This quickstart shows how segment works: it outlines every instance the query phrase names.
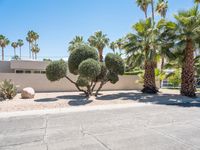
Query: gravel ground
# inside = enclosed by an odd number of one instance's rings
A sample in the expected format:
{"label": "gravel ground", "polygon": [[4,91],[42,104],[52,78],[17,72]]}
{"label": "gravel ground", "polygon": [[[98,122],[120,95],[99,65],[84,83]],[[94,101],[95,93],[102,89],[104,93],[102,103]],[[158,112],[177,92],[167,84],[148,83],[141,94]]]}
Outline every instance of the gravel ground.
{"label": "gravel ground", "polygon": [[195,100],[184,97],[178,95],[178,90],[168,90],[164,89],[157,95],[146,95],[134,90],[132,91],[107,91],[101,92],[99,96],[96,98],[91,96],[87,102],[85,98],[82,94],[83,93],[73,92],[66,92],[44,93],[36,93],[35,98],[33,99],[21,99],[21,97],[19,93],[13,100],[8,100],[0,102],[0,112],[7,112],[20,111],[33,110],[50,109],[57,108],[74,107],[86,105],[88,106],[101,105],[119,104],[136,103],[140,102],[147,103],[158,103],[156,104],[168,103],[173,104],[173,102],[178,101],[181,103],[184,101],[189,102],[187,101],[192,102],[198,101],[200,100],[196,99]]}

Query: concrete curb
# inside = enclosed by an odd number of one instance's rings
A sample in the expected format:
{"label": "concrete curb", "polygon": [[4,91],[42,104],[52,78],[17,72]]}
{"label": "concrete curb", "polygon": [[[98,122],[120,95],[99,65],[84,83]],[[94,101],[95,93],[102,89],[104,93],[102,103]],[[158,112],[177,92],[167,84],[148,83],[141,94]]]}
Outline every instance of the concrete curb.
{"label": "concrete curb", "polygon": [[27,116],[43,115],[54,114],[65,113],[82,112],[92,111],[99,110],[106,110],[119,109],[123,108],[140,107],[153,105],[150,103],[130,103],[128,104],[118,104],[106,105],[88,106],[78,106],[66,108],[51,109],[39,110],[24,111],[8,112],[4,112],[0,113],[0,118],[7,118],[12,117]]}

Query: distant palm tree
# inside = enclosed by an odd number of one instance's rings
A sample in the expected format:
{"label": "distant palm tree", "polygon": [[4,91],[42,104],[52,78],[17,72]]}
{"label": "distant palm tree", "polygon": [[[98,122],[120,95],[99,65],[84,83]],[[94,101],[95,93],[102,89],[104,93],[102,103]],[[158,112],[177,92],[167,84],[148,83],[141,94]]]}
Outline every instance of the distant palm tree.
{"label": "distant palm tree", "polygon": [[151,0],[136,0],[136,2],[138,6],[139,8],[140,6],[140,9],[144,12],[145,16],[146,19],[148,16],[147,14],[148,6],[151,2]]}
{"label": "distant palm tree", "polygon": [[200,31],[199,27],[200,23],[200,13],[198,9],[198,6],[195,6],[195,7],[187,11],[180,11],[176,16],[175,14],[175,18],[178,24],[178,37],[179,41],[177,42],[181,47],[183,49],[184,59],[182,67],[182,74],[181,93],[182,95],[192,97],[196,96],[195,91],[196,91],[195,84],[194,71],[195,73],[194,64],[194,50],[199,48]]}
{"label": "distant palm tree", "polygon": [[39,53],[40,49],[38,46],[38,44],[34,44],[32,47],[31,52],[32,50],[33,55],[33,59],[37,59],[37,53]]}
{"label": "distant palm tree", "polygon": [[2,61],[4,61],[4,49],[8,44],[9,46],[10,40],[9,42],[8,38],[4,37],[6,36],[0,35],[0,46],[2,49]]}
{"label": "distant palm tree", "polygon": [[68,51],[71,52],[77,48],[77,46],[84,44],[84,41],[82,36],[76,36],[73,40],[69,42],[69,44]]}
{"label": "distant palm tree", "polygon": [[29,44],[29,57],[31,60],[31,48],[34,40],[33,37],[33,31],[29,31],[27,34],[27,35],[26,39]]}
{"label": "distant palm tree", "polygon": [[17,42],[20,49],[20,60],[21,58],[21,47],[24,45],[23,40],[19,39],[18,38],[18,42]]}
{"label": "distant palm tree", "polygon": [[16,48],[18,47],[18,43],[16,42],[12,42],[11,45],[14,49],[14,56],[16,56]]}
{"label": "distant palm tree", "polygon": [[36,54],[39,48],[38,49],[37,41],[39,38],[39,34],[33,31],[33,33],[32,37],[34,41],[35,45],[34,43],[35,47],[35,51],[33,52],[32,50],[32,54],[34,60],[34,54],[35,56],[35,60],[36,58]]}
{"label": "distant palm tree", "polygon": [[166,0],[159,0],[156,7],[156,11],[160,14],[161,17],[165,18],[166,16],[167,11],[168,7],[168,1]]}
{"label": "distant palm tree", "polygon": [[103,62],[103,49],[107,46],[109,45],[109,38],[107,38],[107,35],[102,33],[102,31],[97,31],[99,32],[95,32],[94,35],[90,36],[88,40],[88,41],[90,44],[92,46],[96,48],[97,48],[99,55],[99,61],[102,62]]}

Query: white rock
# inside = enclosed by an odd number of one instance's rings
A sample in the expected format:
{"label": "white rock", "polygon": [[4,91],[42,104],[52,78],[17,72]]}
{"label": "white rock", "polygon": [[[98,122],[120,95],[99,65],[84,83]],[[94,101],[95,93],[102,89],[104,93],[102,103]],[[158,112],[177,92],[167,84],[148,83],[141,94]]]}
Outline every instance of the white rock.
{"label": "white rock", "polygon": [[24,88],[21,93],[21,97],[24,99],[30,99],[34,98],[35,94],[35,92],[33,88],[29,87],[25,88]]}

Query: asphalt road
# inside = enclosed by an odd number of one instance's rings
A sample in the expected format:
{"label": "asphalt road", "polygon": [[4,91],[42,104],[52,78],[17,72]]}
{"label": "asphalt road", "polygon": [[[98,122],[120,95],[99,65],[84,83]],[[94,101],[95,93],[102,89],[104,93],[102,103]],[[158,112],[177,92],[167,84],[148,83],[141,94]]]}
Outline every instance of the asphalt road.
{"label": "asphalt road", "polygon": [[200,107],[196,106],[190,107],[191,106],[159,105],[146,105],[139,107],[131,107],[106,110],[96,110],[62,113],[58,114],[40,115],[23,116],[4,118],[0,118],[0,150],[200,150]]}

